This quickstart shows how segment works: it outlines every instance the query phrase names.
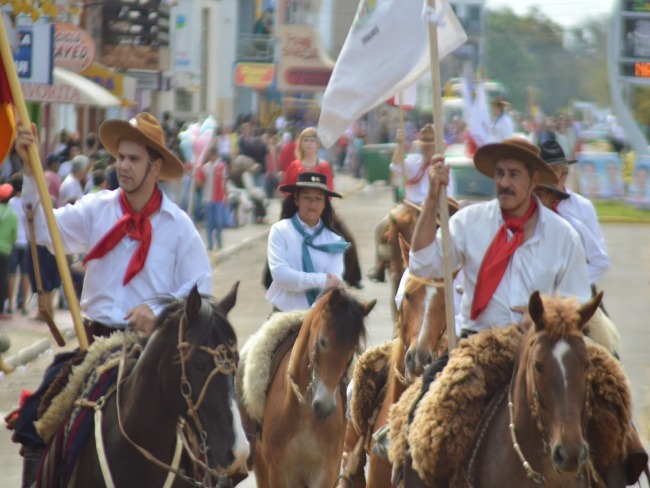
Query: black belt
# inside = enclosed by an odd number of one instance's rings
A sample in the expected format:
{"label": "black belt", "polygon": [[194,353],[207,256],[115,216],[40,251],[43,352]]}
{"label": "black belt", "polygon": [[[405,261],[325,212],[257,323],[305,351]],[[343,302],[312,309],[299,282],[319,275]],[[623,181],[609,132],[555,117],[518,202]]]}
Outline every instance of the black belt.
{"label": "black belt", "polygon": [[117,331],[121,331],[125,329],[125,326],[108,326],[100,322],[87,318],[83,318],[83,323],[85,327],[87,332],[90,336],[97,337],[108,337],[113,333]]}

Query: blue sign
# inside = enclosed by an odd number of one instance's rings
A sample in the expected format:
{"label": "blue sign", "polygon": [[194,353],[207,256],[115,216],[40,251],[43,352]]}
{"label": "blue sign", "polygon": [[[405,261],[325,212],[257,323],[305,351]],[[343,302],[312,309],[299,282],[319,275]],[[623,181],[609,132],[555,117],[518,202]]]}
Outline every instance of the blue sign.
{"label": "blue sign", "polygon": [[14,53],[14,61],[19,78],[24,79],[29,79],[32,75],[32,61],[33,34],[31,26],[20,26],[18,29],[18,49],[16,53]]}

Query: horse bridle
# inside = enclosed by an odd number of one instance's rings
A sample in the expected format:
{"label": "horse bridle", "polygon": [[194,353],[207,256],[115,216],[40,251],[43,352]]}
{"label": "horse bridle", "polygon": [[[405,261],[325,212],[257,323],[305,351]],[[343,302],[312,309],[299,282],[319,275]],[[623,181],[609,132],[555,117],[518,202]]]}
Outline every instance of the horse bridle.
{"label": "horse bridle", "polygon": [[[181,366],[181,381],[180,385],[181,393],[188,406],[187,415],[192,419],[201,438],[199,450],[203,456],[207,455],[207,434],[203,429],[197,414],[205,395],[208,385],[217,374],[232,376],[236,370],[234,347],[220,344],[214,349],[203,346],[196,347],[183,340],[184,323],[188,320],[184,312],[180,321],[177,347]],[[123,428],[120,409],[120,385],[123,379],[124,367],[126,356],[126,339],[124,339],[122,347],[122,356],[119,363],[116,393],[116,408],[119,430],[121,434],[144,458],[162,469],[174,474],[194,486],[198,487],[213,486],[208,485],[187,475],[183,470],[159,460],[146,449],[133,441]],[[186,362],[189,358],[184,354],[188,349],[192,351],[197,349],[211,355],[214,360],[215,366],[204,383],[196,404],[192,398],[192,390],[186,374]],[[197,466],[205,472],[208,483],[211,483],[211,472],[217,473],[218,482],[217,486],[230,486],[228,479],[228,472],[224,469],[210,468],[206,463],[199,459],[194,453],[191,444],[183,430],[184,422],[181,416],[178,427],[177,435],[195,467]],[[110,474],[102,470],[106,481]]]}
{"label": "horse bridle", "polygon": [[[517,355],[513,368],[513,372],[508,390],[509,429],[513,447],[526,473],[528,478],[532,479],[536,484],[543,484],[547,481],[542,474],[534,470],[525,457],[516,436],[516,429],[514,421],[514,404],[512,396],[512,392],[515,379],[519,366],[519,355]],[[541,434],[542,438],[541,442],[544,453],[548,455],[550,451],[550,447],[548,431],[543,421],[542,412],[542,408],[539,399],[539,395],[536,383],[535,374],[532,375],[533,403],[531,406],[531,416],[536,419],[536,425]],[[582,414],[582,435],[586,440],[587,420],[587,415],[590,402],[590,397],[591,389],[587,388]],[[586,471],[589,484],[591,485],[588,468],[589,461],[584,467]],[[576,477],[581,478],[584,474],[578,473]]]}

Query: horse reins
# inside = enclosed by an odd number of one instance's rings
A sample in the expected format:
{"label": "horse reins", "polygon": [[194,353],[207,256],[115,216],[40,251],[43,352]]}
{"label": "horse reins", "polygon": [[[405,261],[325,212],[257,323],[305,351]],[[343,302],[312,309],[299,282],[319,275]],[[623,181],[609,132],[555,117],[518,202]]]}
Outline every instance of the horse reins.
{"label": "horse reins", "polygon": [[[182,451],[184,447],[193,464],[204,470],[209,482],[211,472],[215,472],[220,479],[228,474],[225,470],[212,468],[207,465],[207,457],[205,463],[195,456],[183,428],[186,424],[181,416],[177,428],[177,438],[173,461],[171,465],[163,462],[158,459],[149,451],[132,440],[123,427],[120,406],[120,386],[123,380],[126,357],[126,336],[124,336],[122,347],[122,355],[119,362],[117,384],[115,391],[117,417],[120,434],[148,461],[169,473],[163,488],[170,488],[176,475],[196,487],[205,486],[202,481],[193,478],[185,474],[183,470],[178,468]],[[213,356],[215,367],[204,383],[196,404],[192,399],[191,394],[192,390],[186,374],[185,364],[187,359],[184,352],[195,347],[183,340],[183,330],[187,315],[183,314],[179,325],[178,348],[181,367],[181,383],[180,390],[188,406],[187,413],[195,424],[201,438],[199,449],[203,455],[207,455],[207,434],[203,429],[197,414],[205,395],[208,385],[217,374],[223,374],[229,376],[234,374],[236,367],[233,358],[233,349],[221,344],[214,349],[199,345],[198,349]],[[99,432],[98,444],[97,448],[100,465],[106,483],[109,488],[114,487],[103,446],[103,441],[101,437],[102,409],[105,403],[104,398],[100,398],[95,404],[95,433]]]}

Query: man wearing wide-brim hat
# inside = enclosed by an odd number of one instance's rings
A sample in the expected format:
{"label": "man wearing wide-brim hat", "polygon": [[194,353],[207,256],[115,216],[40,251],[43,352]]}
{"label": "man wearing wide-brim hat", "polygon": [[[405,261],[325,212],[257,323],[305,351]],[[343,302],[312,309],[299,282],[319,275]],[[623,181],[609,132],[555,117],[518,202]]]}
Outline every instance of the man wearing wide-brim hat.
{"label": "man wearing wide-brim hat", "polygon": [[[119,189],[86,195],[75,203],[54,210],[66,254],[83,252],[87,266],[81,301],[84,315],[94,324],[92,332],[105,328],[109,332],[129,325],[147,334],[152,331],[158,309],[152,301],[162,296],[187,294],[195,283],[201,293],[211,293],[211,271],[202,240],[189,217],[163,194],[158,185],[159,181],[183,176],[183,164],[165,147],[163,130],[158,121],[149,113],[141,113],[130,120],[111,119],[103,122],[99,129],[99,137],[107,151],[115,158]],[[22,201],[38,210],[35,220],[36,239],[38,244],[51,246],[50,236],[38,200],[38,194],[28,163],[26,166]],[[27,128],[21,128],[16,146],[23,161],[27,160],[26,148],[35,138]]]}
{"label": "man wearing wide-brim hat", "polygon": [[557,213],[569,222],[578,233],[584,246],[587,260],[587,268],[590,284],[594,285],[597,281],[610,268],[610,261],[603,233],[600,227],[595,209],[590,200],[566,188],[566,181],[569,171],[569,165],[574,164],[577,160],[567,159],[561,146],[555,140],[548,140],[540,145],[542,158],[555,172],[558,177],[558,187],[568,194],[568,198],[564,199],[557,204]]}
{"label": "man wearing wide-brim hat", "polygon": [[[543,206],[533,193],[538,184],[554,185],[558,182],[554,172],[539,156],[539,148],[524,138],[513,137],[502,142],[481,146],[473,156],[476,169],[494,180],[496,198],[460,209],[449,221],[452,249],[449,257],[453,270],[464,269],[464,293],[460,309],[461,327],[467,333],[479,332],[489,327],[519,322],[521,315],[516,311],[527,305],[531,294],[536,290],[549,295],[576,296],[581,303],[591,298],[583,249],[578,235],[569,224],[553,212]],[[430,190],[414,232],[409,265],[410,272],[418,276],[430,278],[441,278],[443,273],[443,259],[439,233],[435,233],[439,191],[449,180],[449,168],[438,154],[429,172]]]}
{"label": "man wearing wide-brim hat", "polygon": [[501,95],[492,99],[491,101],[493,120],[490,129],[490,133],[492,142],[500,142],[511,137],[514,133],[514,122],[510,115],[506,111],[510,105]]}

